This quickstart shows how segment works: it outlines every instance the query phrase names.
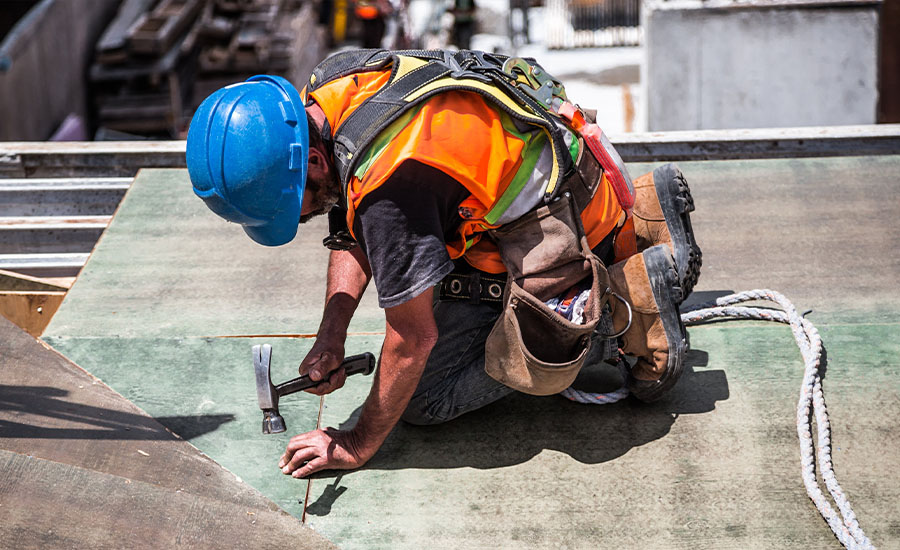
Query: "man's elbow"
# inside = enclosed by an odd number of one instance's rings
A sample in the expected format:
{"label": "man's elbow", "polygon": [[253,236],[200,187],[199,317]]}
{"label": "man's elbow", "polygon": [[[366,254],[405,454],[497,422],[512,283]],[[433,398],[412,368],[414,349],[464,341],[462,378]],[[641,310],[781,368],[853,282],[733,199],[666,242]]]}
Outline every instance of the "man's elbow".
{"label": "man's elbow", "polygon": [[433,330],[421,329],[416,331],[414,336],[406,342],[411,355],[414,355],[421,359],[427,359],[438,340],[438,332],[435,326]]}

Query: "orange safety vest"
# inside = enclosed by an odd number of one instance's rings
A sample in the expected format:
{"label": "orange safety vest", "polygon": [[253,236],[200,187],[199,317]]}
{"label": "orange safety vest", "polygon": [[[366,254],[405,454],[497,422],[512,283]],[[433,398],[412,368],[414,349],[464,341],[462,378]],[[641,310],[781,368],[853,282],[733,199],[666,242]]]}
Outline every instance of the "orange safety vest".
{"label": "orange safety vest", "polygon": [[[459,207],[461,222],[455,239],[447,243],[447,251],[453,259],[462,257],[476,268],[489,273],[503,273],[505,269],[494,242],[484,237],[486,231],[499,226],[498,219],[518,199],[532,202],[532,207],[541,203],[541,193],[523,198],[522,181],[529,177],[535,166],[536,158],[548,144],[549,138],[540,132],[521,132],[502,110],[491,106],[480,94],[464,90],[448,90],[432,96],[394,121],[374,139],[366,150],[357,152],[365,156],[358,163],[346,186],[347,224],[352,233],[355,211],[366,195],[383,185],[405,160],[414,160],[443,171],[464,186],[471,195]],[[337,135],[342,125],[355,110],[389,82],[391,75],[390,67],[335,78],[308,92],[304,89],[304,100],[311,99],[322,108],[333,136]],[[592,200],[582,211],[582,219],[589,246],[593,248],[618,227],[623,238],[630,227],[630,218],[620,204],[605,174]],[[576,157],[579,149],[576,144],[571,152]]]}

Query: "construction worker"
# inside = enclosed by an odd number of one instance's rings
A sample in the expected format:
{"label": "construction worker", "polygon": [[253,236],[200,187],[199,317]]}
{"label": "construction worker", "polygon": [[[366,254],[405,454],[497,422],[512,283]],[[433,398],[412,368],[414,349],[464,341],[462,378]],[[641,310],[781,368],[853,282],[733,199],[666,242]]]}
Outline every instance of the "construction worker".
{"label": "construction worker", "polygon": [[567,98],[561,85],[534,62],[474,52],[356,50],[334,55],[318,65],[301,93],[281,77],[260,76],[213,93],[197,110],[188,134],[187,163],[195,193],[219,216],[242,225],[247,234],[262,245],[277,246],[292,240],[301,222],[329,212],[329,262],[324,312],[315,343],[298,370],[321,382],[309,392],[323,395],[341,388],[347,376],[341,367],[348,324],[368,284],[373,277],[386,320],[384,345],[370,392],[354,428],[317,430],[292,437],[278,467],[299,478],[322,469],[352,469],[369,461],[400,418],[415,424],[442,423],[516,391],[548,396],[568,387],[582,366],[604,360],[628,367],[627,386],[639,400],[653,401],[672,388],[681,373],[687,342],[678,307],[699,278],[700,255],[688,217],[694,203],[682,174],[669,164],[631,183],[613,147]]}

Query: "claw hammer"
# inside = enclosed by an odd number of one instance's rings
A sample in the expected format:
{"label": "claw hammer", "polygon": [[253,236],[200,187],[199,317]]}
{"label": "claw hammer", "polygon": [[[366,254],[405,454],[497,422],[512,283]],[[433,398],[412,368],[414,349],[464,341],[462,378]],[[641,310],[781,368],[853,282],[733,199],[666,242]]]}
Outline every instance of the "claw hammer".
{"label": "claw hammer", "polygon": [[[263,434],[280,433],[287,429],[283,418],[279,413],[279,398],[314,386],[322,382],[312,380],[307,374],[275,386],[271,380],[270,372],[272,353],[272,346],[267,344],[253,346],[252,350],[253,354],[258,404],[264,415],[262,428]],[[347,375],[360,374],[369,375],[375,368],[375,356],[371,353],[368,352],[346,358],[340,363]]]}

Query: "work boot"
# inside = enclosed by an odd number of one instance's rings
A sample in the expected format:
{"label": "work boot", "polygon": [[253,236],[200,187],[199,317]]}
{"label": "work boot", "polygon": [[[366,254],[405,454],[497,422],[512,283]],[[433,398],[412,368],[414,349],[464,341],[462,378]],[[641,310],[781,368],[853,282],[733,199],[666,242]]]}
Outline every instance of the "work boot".
{"label": "work boot", "polygon": [[[682,373],[687,344],[686,331],[680,317],[678,306],[681,301],[681,287],[675,264],[670,252],[665,246],[656,245],[608,268],[611,290],[630,305],[631,315],[630,326],[620,338],[620,344],[623,352],[636,358],[626,381],[627,388],[639,399],[646,402],[656,401],[673,387]],[[629,323],[629,308],[614,296],[609,300],[615,332],[623,330]]]}
{"label": "work boot", "polygon": [[694,210],[694,202],[687,183],[680,169],[674,164],[669,163],[633,181],[636,197],[633,209],[635,234],[638,252],[661,243],[667,245],[672,252],[680,279],[682,294],[682,299],[686,299],[699,279],[702,256],[701,251],[695,240],[689,213]]}

